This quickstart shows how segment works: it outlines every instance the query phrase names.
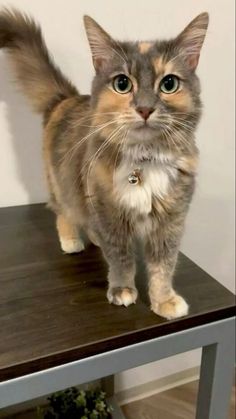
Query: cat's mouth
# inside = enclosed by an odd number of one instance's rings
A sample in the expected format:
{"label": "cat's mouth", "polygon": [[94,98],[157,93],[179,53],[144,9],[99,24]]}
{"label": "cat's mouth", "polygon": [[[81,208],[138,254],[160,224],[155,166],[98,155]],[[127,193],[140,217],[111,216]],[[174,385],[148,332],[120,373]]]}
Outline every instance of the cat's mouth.
{"label": "cat's mouth", "polygon": [[137,121],[131,125],[131,129],[138,130],[151,130],[149,129],[153,130],[154,128],[153,124],[151,122],[147,121],[138,121],[137,123]]}
{"label": "cat's mouth", "polygon": [[141,121],[139,122],[135,122],[131,127],[132,130],[142,132],[152,132],[157,130],[158,129],[156,125],[155,123],[155,125],[150,121]]}
{"label": "cat's mouth", "polygon": [[155,139],[157,135],[158,129],[158,128],[155,124],[155,126],[148,122],[137,122],[131,126],[129,130],[129,140],[132,142],[144,142],[149,141]]}
{"label": "cat's mouth", "polygon": [[153,130],[154,128],[155,127],[148,123],[144,123],[142,124],[137,127],[136,128],[136,129],[140,129],[147,130],[151,129]]}

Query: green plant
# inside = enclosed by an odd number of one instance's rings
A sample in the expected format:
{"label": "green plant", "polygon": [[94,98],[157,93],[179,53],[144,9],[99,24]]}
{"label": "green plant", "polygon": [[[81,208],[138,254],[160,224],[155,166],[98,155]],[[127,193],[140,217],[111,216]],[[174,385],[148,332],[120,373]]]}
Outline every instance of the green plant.
{"label": "green plant", "polygon": [[58,392],[54,394],[48,398],[49,406],[44,409],[40,409],[39,413],[41,418],[46,419],[108,419],[113,418],[111,414],[112,410],[110,406],[108,406],[105,398],[106,394],[100,390],[89,390],[85,391],[81,390],[80,391],[76,388],[71,388],[64,391]]}

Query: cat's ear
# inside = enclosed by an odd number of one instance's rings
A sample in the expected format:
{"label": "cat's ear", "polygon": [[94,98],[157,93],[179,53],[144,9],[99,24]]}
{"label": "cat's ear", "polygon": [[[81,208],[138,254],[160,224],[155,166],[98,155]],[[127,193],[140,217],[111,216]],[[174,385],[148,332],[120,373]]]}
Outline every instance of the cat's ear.
{"label": "cat's ear", "polygon": [[195,70],[198,64],[201,49],[204,41],[208,26],[209,20],[209,16],[207,12],[206,12],[199,15],[192,21],[189,24],[179,35],[176,40],[178,46],[181,50],[183,56],[191,69]]}
{"label": "cat's ear", "polygon": [[103,30],[100,25],[97,24],[95,20],[85,14],[84,19],[84,23],[86,31],[92,54],[93,62],[96,71],[100,71],[105,67],[107,62],[113,58],[114,52],[114,46],[115,42],[110,36],[110,35]]}

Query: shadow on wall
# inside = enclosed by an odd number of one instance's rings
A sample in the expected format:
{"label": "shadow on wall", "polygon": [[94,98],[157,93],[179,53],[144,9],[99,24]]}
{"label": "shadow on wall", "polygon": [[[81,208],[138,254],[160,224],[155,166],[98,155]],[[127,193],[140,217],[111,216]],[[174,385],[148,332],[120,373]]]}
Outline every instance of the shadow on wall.
{"label": "shadow on wall", "polygon": [[[234,239],[233,235],[234,229],[232,221],[234,218],[234,209],[230,201],[221,192],[221,198],[217,197],[212,194],[205,192],[203,187],[204,183],[204,178],[200,175],[200,183],[196,193],[187,220],[184,237],[182,241],[181,250],[185,254],[221,283],[225,285],[231,292],[235,293],[235,277],[234,270],[235,262]],[[224,218],[225,222],[221,222]]]}
{"label": "shadow on wall", "polygon": [[[47,200],[46,184],[43,171],[42,152],[42,136],[41,119],[32,113],[28,104],[21,93],[16,91],[19,89],[13,81],[14,77],[6,58],[2,54],[0,57],[0,100],[7,104],[7,112],[8,126],[16,158],[17,168],[17,175],[25,190],[28,196],[28,203],[42,202]],[[6,205],[10,204],[6,201]]]}

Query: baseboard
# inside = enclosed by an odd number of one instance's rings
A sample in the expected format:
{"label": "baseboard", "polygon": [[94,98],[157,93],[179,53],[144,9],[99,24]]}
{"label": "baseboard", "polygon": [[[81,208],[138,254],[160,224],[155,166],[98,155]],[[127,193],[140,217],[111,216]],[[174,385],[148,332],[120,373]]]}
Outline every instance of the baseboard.
{"label": "baseboard", "polygon": [[140,399],[145,398],[150,396],[170,389],[179,386],[199,379],[200,367],[195,367],[190,369],[179,372],[147,383],[124,390],[116,394],[116,398],[120,406]]}

